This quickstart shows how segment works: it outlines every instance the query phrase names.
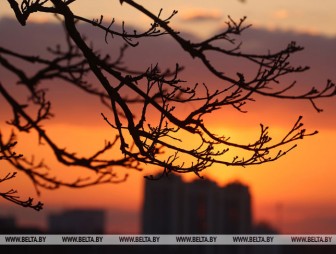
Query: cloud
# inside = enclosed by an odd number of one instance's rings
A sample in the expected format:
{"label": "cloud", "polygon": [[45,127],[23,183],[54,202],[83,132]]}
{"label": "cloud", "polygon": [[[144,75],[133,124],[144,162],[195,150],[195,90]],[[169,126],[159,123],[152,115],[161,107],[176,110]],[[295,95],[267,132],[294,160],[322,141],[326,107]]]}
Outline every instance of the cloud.
{"label": "cloud", "polygon": [[219,11],[215,10],[209,10],[197,9],[193,9],[182,13],[181,20],[184,21],[190,22],[209,21],[216,21],[220,20],[223,16]]}
{"label": "cloud", "polygon": [[280,9],[276,11],[274,11],[272,16],[276,19],[282,20],[283,19],[287,19],[289,17],[289,13],[288,10],[284,9]]}
{"label": "cloud", "polygon": [[[298,92],[304,92],[312,86],[322,87],[328,78],[335,81],[336,77],[334,70],[334,60],[336,56],[336,39],[286,31],[273,30],[271,31],[257,28],[244,31],[242,38],[243,43],[242,48],[247,53],[266,53],[269,49],[273,52],[285,48],[289,41],[296,41],[306,49],[292,57],[294,65],[308,65],[312,67],[307,73],[289,77],[288,83],[294,80],[298,80]],[[191,85],[197,82],[204,82],[211,85],[214,89],[220,89],[222,82],[210,75],[203,74],[208,73],[198,61],[193,61],[170,37],[162,37],[139,41],[139,47],[127,49],[124,63],[132,69],[145,70],[152,64],[159,63],[162,69],[173,68],[177,62],[187,68],[181,75],[181,79],[188,80]],[[20,52],[36,55],[45,52],[45,47],[60,43],[64,40],[62,28],[59,24],[51,23],[30,23],[24,28],[20,27],[16,21],[6,20],[0,20],[0,31],[2,35],[1,46],[16,49]],[[325,112],[317,116],[309,103],[277,100],[275,104],[260,97],[256,103],[247,104],[249,112],[246,117],[252,117],[254,111],[257,118],[261,114],[269,115],[275,112],[294,112],[300,114],[308,115],[309,122],[318,122],[319,127],[323,126],[332,129],[336,121],[333,100],[318,101],[318,105],[324,108]],[[95,116],[95,112],[101,112],[99,101],[87,106],[87,94],[77,91],[75,87],[67,86],[63,83],[59,85],[65,89],[50,88],[55,98],[53,102],[54,109],[58,109],[57,116],[63,116],[62,119],[70,122],[82,120],[83,123],[87,123],[87,113],[83,119],[78,116],[75,120],[69,112],[69,108],[80,113],[82,107]],[[213,56],[210,61],[226,74],[235,76],[237,71],[243,71],[248,77],[254,73],[245,62],[237,61],[228,62],[228,58]],[[93,43],[96,48],[100,48],[105,52],[112,52],[119,48],[119,43],[116,38],[107,45],[104,40],[104,33],[98,32],[94,27],[85,25],[80,29]],[[9,78],[0,67],[1,81],[5,84]],[[200,41],[196,37],[189,34],[188,38],[192,41]],[[287,114],[279,114],[279,118],[286,118]],[[272,107],[264,107],[265,103],[271,103]],[[113,29],[120,30],[117,23]],[[78,95],[74,99],[73,92]],[[133,27],[128,27],[131,32]]]}

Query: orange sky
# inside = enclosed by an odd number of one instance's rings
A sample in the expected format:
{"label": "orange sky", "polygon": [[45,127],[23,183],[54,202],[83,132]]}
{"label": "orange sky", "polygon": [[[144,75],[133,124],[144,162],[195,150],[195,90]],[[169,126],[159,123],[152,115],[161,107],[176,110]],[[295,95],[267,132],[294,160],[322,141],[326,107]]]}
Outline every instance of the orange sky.
{"label": "orange sky", "polygon": [[[322,129],[319,135],[304,140],[299,147],[280,160],[273,163],[245,168],[228,168],[216,165],[203,174],[222,185],[232,181],[238,180],[250,186],[253,199],[254,215],[255,221],[266,220],[276,225],[278,217],[276,209],[277,205],[282,204],[282,213],[286,220],[281,226],[283,230],[299,230],[289,223],[299,215],[300,219],[311,216],[331,216],[330,211],[302,210],[293,214],[292,207],[301,206],[329,206],[336,212],[336,207],[333,203],[336,197],[336,191],[334,187],[335,174],[334,170],[336,163],[332,160],[334,153],[330,145],[336,142],[335,131]],[[143,176],[152,171],[147,170],[143,172],[132,172],[127,182],[116,185],[106,185],[77,190],[65,188],[55,191],[43,191],[41,197],[47,208],[56,206],[61,208],[76,207],[100,207],[110,209],[116,208],[125,210],[140,211],[142,203]],[[93,126],[85,127],[63,124],[48,125],[49,134],[61,143],[67,144],[67,148],[85,154],[91,149],[99,148],[104,140],[112,134],[106,126]],[[50,154],[39,149],[38,155],[43,158],[59,177],[65,177],[69,169],[60,170],[65,167],[57,164]],[[28,179],[21,175],[15,182],[15,186],[22,193],[36,196]],[[19,152],[28,156],[35,149],[36,141],[22,138],[17,148]],[[247,128],[235,129],[227,128],[228,132],[244,141],[245,137],[250,137],[250,133],[255,135],[256,131],[250,132]],[[278,127],[272,128],[275,138],[285,130]],[[194,174],[189,174],[190,178],[195,178]],[[78,174],[83,171],[78,170]],[[327,232],[331,233],[329,228]],[[29,146],[25,145],[29,142]]]}
{"label": "orange sky", "polygon": [[[246,168],[227,168],[216,165],[204,174],[221,185],[237,180],[249,185],[253,196],[254,217],[257,221],[266,220],[279,227],[285,232],[301,232],[336,233],[336,223],[324,223],[329,220],[336,220],[336,206],[334,202],[336,198],[336,191],[334,184],[336,163],[333,159],[334,155],[333,146],[336,142],[335,117],[334,99],[327,102],[322,102],[325,112],[318,115],[308,103],[295,103],[276,101],[265,101],[248,106],[251,112],[243,116],[235,112],[230,111],[226,117],[234,119],[228,123],[225,119],[217,118],[208,122],[214,130],[219,132],[223,130],[235,139],[244,141],[252,135],[257,135],[260,121],[270,125],[274,138],[280,137],[280,134],[291,128],[298,115],[304,114],[304,121],[310,130],[318,129],[320,133],[313,137],[309,137],[299,143],[299,147],[280,160],[273,163]],[[88,107],[85,114],[78,114],[81,104],[74,108],[68,108],[71,103],[71,98],[68,94],[63,97],[59,97],[55,103],[56,118],[46,124],[52,136],[61,144],[80,153],[86,153],[96,147],[100,148],[103,144],[113,133],[101,118],[99,105]],[[143,172],[132,172],[127,182],[119,185],[106,185],[77,190],[62,188],[56,191],[43,191],[41,199],[47,207],[101,207],[109,209],[117,208],[123,210],[140,211],[142,202],[143,175],[148,174],[149,169]],[[320,23],[315,23],[316,27],[311,27],[306,16],[312,11],[310,4],[303,5],[302,16],[306,20],[291,25],[290,18],[298,9],[294,8],[285,1],[277,5],[269,4],[270,11],[265,10],[269,15],[267,24],[262,20],[255,18],[260,11],[253,7],[253,0],[245,5],[228,2],[236,16],[244,10],[257,25],[272,28],[291,29],[308,32],[310,27],[314,33],[331,36],[333,32],[324,25],[325,19],[320,19]],[[44,157],[50,167],[59,170],[64,174],[69,170],[58,164],[51,156],[47,149],[36,147],[36,137],[28,137],[23,134],[17,147],[18,151],[29,157],[32,151],[38,151],[39,156]],[[314,51],[309,57],[311,61],[308,65],[314,65],[314,58],[319,66],[315,66],[318,70],[307,75],[304,80],[315,80],[312,82],[323,82],[328,78],[335,78],[334,64],[325,53],[317,62]],[[200,2],[196,1],[194,9],[197,13],[203,11],[208,20],[204,23],[209,26],[225,12],[217,8],[217,12],[213,11],[216,6],[212,1],[207,8],[203,8]],[[25,176],[20,175],[15,183],[19,192],[35,196],[32,186]],[[328,48],[331,41],[335,46],[335,39],[321,40],[317,50],[323,51],[321,47]],[[1,131],[8,134],[8,127],[4,123],[4,114],[0,113]],[[181,28],[183,24],[189,29],[194,23],[183,23],[182,18],[176,22]],[[133,224],[129,225],[131,231],[137,231],[139,226],[137,219]],[[189,15],[186,9],[182,9],[185,18]],[[283,221],[281,226],[277,220],[281,217]],[[327,11],[326,16],[332,18],[331,14]],[[281,211],[275,209],[281,205]],[[196,75],[192,78],[203,78]],[[80,9],[85,13],[88,9]],[[320,13],[318,7],[315,13]],[[14,210],[23,208],[10,208]],[[334,2],[329,2],[332,7]]]}

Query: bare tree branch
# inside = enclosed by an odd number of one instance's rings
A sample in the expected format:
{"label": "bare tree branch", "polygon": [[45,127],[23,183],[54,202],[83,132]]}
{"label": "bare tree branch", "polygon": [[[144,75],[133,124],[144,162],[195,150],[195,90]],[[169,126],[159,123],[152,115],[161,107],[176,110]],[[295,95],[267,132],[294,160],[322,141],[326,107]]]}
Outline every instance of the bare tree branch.
{"label": "bare tree branch", "polygon": [[[21,206],[26,207],[32,208],[37,211],[41,210],[43,207],[43,203],[39,202],[36,204],[34,204],[34,199],[29,197],[27,200],[21,200],[19,196],[17,195],[17,191],[13,189],[4,192],[0,192],[0,196],[5,199],[16,204]],[[0,160],[16,160],[21,158],[24,156],[21,154],[17,154],[12,151],[13,147],[18,143],[12,140],[14,140],[14,135],[13,133],[7,143],[5,143],[1,142],[3,141],[1,131],[0,133]],[[6,181],[12,180],[16,176],[17,172],[10,172],[12,173],[8,173],[5,177],[1,178],[0,179],[0,184]]]}
{"label": "bare tree branch", "polygon": [[[330,79],[321,90],[314,87],[301,94],[296,94],[297,83],[284,84],[281,78],[290,74],[300,73],[309,70],[307,66],[291,66],[290,57],[304,48],[292,41],[283,49],[273,53],[255,54],[244,52],[241,48],[242,42],[236,40],[248,27],[245,17],[237,21],[229,17],[224,31],[200,42],[192,42],[182,37],[170,24],[177,11],[165,18],[162,14],[162,10],[156,15],[133,0],[124,0],[119,3],[129,5],[153,21],[144,32],[128,31],[124,22],[118,32],[113,19],[107,26],[102,15],[99,19],[91,20],[73,13],[70,5],[74,0],[23,1],[21,8],[15,0],[7,0],[21,25],[25,25],[30,15],[41,13],[57,14],[59,20],[63,23],[66,35],[66,47],[47,48],[52,58],[30,56],[0,47],[0,65],[18,78],[18,83],[26,87],[30,100],[24,103],[15,99],[7,87],[11,84],[0,84],[0,93],[12,109],[14,118],[7,122],[21,132],[35,131],[39,137],[39,142],[46,144],[51,148],[59,162],[67,166],[78,166],[85,170],[97,172],[96,178],[79,178],[73,182],[68,182],[51,175],[43,162],[36,164],[23,158],[14,156],[7,159],[16,168],[26,173],[39,193],[39,188],[55,189],[61,186],[78,188],[103,183],[115,183],[124,181],[127,176],[121,177],[117,176],[114,169],[118,167],[140,170],[147,164],[153,165],[162,169],[162,176],[172,172],[183,173],[192,172],[201,177],[201,172],[214,164],[221,164],[227,166],[244,166],[257,165],[274,161],[282,157],[297,146],[296,142],[308,136],[316,135],[317,131],[308,132],[303,127],[301,115],[284,136],[275,141],[269,134],[269,128],[261,124],[259,136],[253,141],[242,143],[233,142],[227,135],[219,136],[204,119],[208,115],[228,107],[232,107],[245,114],[244,104],[254,100],[255,95],[280,99],[309,101],[318,112],[322,111],[316,103],[317,99],[333,97],[336,93],[336,86]],[[64,81],[99,99],[110,111],[110,115],[101,114],[103,119],[117,137],[111,142],[107,142],[103,148],[85,157],[59,147],[40,123],[54,116],[51,109],[52,104],[45,89],[40,89],[40,83],[51,79]],[[79,23],[89,24],[106,33],[103,39],[106,43],[120,37],[128,46],[137,47],[143,38],[166,36],[177,42],[186,54],[201,61],[205,68],[224,85],[216,91],[206,84],[191,84],[179,78],[183,68],[178,64],[171,70],[161,71],[158,63],[145,67],[145,71],[133,70],[122,64],[127,46],[122,46],[118,55],[113,59],[108,55],[104,55],[90,45],[78,28]],[[216,66],[210,56],[215,55],[249,62],[256,69],[255,73],[250,77],[240,70],[230,75],[224,72],[223,66]],[[29,76],[24,70],[13,63],[12,58],[36,65],[37,70]],[[117,146],[122,153],[122,158],[102,159],[103,154]],[[176,110],[192,103],[192,109],[181,114]],[[93,75],[99,86],[92,84],[86,76]],[[187,137],[192,137],[194,144],[186,145]],[[32,106],[39,108],[33,113],[29,110]],[[150,112],[155,112],[155,118],[150,118]]]}

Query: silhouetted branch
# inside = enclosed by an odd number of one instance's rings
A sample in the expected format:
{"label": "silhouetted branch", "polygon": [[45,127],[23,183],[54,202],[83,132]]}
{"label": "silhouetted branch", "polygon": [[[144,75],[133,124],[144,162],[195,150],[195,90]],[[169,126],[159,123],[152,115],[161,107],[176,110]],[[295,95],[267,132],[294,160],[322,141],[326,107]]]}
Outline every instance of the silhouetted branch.
{"label": "silhouetted branch", "polygon": [[[26,207],[32,208],[38,211],[42,209],[43,207],[43,203],[39,202],[35,205],[33,198],[29,198],[25,201],[20,199],[21,198],[17,195],[17,191],[13,189],[9,189],[11,190],[4,192],[0,192],[0,196],[5,199],[10,201],[21,206]],[[0,133],[0,160],[9,160],[7,161],[20,159],[24,156],[21,154],[16,154],[15,152],[11,151],[13,147],[18,143],[12,140],[16,137],[12,134],[8,142],[4,143],[3,141],[1,131]],[[15,177],[17,173],[15,172],[10,172],[12,173],[8,173],[5,177],[0,178],[0,183],[10,180],[11,180]]]}
{"label": "silhouetted branch", "polygon": [[[39,137],[39,141],[49,146],[60,163],[69,166],[77,166],[97,173],[95,178],[79,178],[71,183],[50,175],[44,162],[36,164],[23,158],[14,156],[8,159],[14,167],[26,173],[34,183],[38,192],[39,187],[53,189],[63,186],[78,188],[102,183],[119,182],[125,180],[127,176],[119,178],[112,169],[119,166],[141,171],[143,165],[150,164],[161,168],[164,175],[174,172],[183,173],[192,172],[201,177],[200,172],[216,163],[227,166],[247,166],[261,164],[277,160],[296,147],[296,141],[308,136],[316,135],[317,131],[307,132],[303,127],[300,116],[284,136],[275,141],[269,134],[269,128],[261,124],[259,136],[251,142],[234,142],[226,135],[218,136],[204,119],[208,115],[227,107],[232,107],[245,114],[244,104],[254,100],[255,95],[280,99],[301,100],[310,102],[317,111],[322,111],[316,103],[317,99],[332,97],[336,94],[336,85],[329,80],[323,89],[312,88],[301,94],[296,94],[297,83],[284,84],[281,79],[288,74],[300,73],[308,70],[307,66],[291,66],[290,56],[304,49],[294,42],[289,43],[283,50],[261,54],[252,54],[242,50],[242,43],[236,39],[251,25],[246,25],[246,17],[236,21],[229,17],[224,31],[199,42],[193,42],[182,37],[180,33],[172,28],[170,22],[178,11],[174,11],[167,17],[162,17],[162,10],[156,15],[133,0],[122,0],[120,4],[127,4],[153,21],[144,32],[129,31],[123,22],[119,31],[115,27],[113,18],[107,26],[102,15],[99,19],[92,20],[76,15],[69,6],[75,0],[24,1],[20,8],[15,0],[8,0],[19,22],[24,25],[30,15],[36,12],[56,14],[59,20],[63,23],[66,34],[66,47],[57,46],[48,50],[52,55],[50,59],[25,55],[0,47],[0,64],[17,77],[19,83],[27,88],[30,99],[26,104],[16,100],[5,85],[0,83],[0,92],[12,109],[13,117],[9,123],[21,132],[35,131]],[[110,109],[110,115],[102,114],[103,120],[117,133],[113,142],[107,142],[103,148],[85,157],[59,147],[42,126],[42,122],[53,117],[50,101],[46,90],[39,87],[40,83],[50,79],[61,80],[80,89],[88,94],[98,97],[104,105]],[[174,69],[162,71],[157,63],[143,69],[146,71],[131,70],[123,62],[127,46],[137,47],[142,38],[166,36],[177,42],[184,52],[193,58],[200,60],[206,69],[223,84],[220,89],[213,91],[206,83],[190,85],[187,81],[179,79],[182,68],[177,62]],[[90,24],[105,32],[104,40],[120,38],[126,43],[113,60],[109,55],[104,55],[90,45],[78,29],[78,23]],[[256,72],[250,77],[240,69],[234,74],[224,73],[223,65],[217,67],[211,58],[214,54],[219,57],[223,56],[229,59],[246,61],[253,65]],[[10,58],[19,59],[31,64],[37,64],[36,71],[30,75],[13,63]],[[121,159],[102,159],[103,154],[118,146],[123,155]],[[177,109],[184,108],[192,103],[193,108],[179,114]],[[98,86],[88,81],[87,75],[93,75]],[[33,106],[39,108],[33,113],[29,109]]]}

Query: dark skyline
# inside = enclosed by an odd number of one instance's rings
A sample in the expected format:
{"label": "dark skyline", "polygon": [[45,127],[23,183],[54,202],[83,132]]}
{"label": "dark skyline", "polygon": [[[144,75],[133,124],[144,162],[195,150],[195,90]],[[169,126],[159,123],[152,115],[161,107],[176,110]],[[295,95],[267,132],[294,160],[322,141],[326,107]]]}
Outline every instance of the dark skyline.
{"label": "dark skyline", "polygon": [[[260,233],[270,232],[270,227],[265,224],[260,224],[254,225],[252,213],[252,197],[249,191],[249,187],[239,182],[232,182],[223,187],[219,187],[215,182],[199,179],[189,183],[185,182],[178,176],[173,175],[168,178],[161,179],[161,181],[146,181],[146,185],[144,191],[144,201],[141,213],[141,228],[139,233],[146,234],[249,234],[254,233],[254,227]],[[49,212],[47,219],[47,227],[43,229],[36,226],[36,230],[40,230],[47,233],[98,234],[109,233],[118,233],[117,229],[108,232],[107,228],[108,220],[107,216],[108,210],[89,208],[68,209],[56,212]],[[16,229],[34,228],[33,226],[29,227],[23,227],[17,223],[17,219],[14,215],[0,216],[1,228]],[[125,228],[123,233],[133,233]],[[117,220],[114,217],[108,219]]]}
{"label": "dark skyline", "polygon": [[199,179],[189,183],[184,182],[179,176],[173,175],[156,181],[145,181],[145,187],[144,200],[142,212],[142,233],[147,234],[247,234],[252,232],[252,217],[251,196],[248,187],[238,182],[232,182],[223,187],[219,187],[215,182]]}

